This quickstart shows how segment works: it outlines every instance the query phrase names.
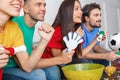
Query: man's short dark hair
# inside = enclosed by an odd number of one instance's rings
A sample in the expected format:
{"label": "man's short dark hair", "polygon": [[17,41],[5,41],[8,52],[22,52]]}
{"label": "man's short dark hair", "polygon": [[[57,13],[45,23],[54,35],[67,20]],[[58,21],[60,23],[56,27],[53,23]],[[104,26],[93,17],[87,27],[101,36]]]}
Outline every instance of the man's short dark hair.
{"label": "man's short dark hair", "polygon": [[82,9],[83,14],[82,19],[83,24],[85,22],[86,22],[85,18],[86,16],[89,17],[90,13],[92,10],[97,8],[97,9],[101,10],[100,5],[96,3],[89,3],[91,4],[86,4]]}

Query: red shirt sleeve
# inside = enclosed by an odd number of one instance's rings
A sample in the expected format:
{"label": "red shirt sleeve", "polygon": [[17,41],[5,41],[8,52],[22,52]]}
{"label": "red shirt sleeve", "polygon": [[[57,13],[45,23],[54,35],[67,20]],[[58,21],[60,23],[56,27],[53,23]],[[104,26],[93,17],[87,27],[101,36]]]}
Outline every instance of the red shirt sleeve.
{"label": "red shirt sleeve", "polygon": [[2,69],[0,69],[0,80],[2,80]]}
{"label": "red shirt sleeve", "polygon": [[47,47],[53,48],[62,49],[63,48],[62,45],[62,37],[61,28],[59,26],[55,28],[55,31],[52,38],[50,42],[49,42]]}

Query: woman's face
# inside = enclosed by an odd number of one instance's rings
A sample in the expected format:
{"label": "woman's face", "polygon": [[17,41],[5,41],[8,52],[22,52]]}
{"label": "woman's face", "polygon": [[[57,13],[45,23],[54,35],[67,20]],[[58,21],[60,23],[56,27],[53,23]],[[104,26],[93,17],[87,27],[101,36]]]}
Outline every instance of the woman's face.
{"label": "woman's face", "polygon": [[75,1],[73,14],[73,21],[76,25],[76,23],[81,23],[82,22],[81,18],[82,20],[82,13],[80,3],[77,1]]}
{"label": "woman's face", "polygon": [[20,11],[23,4],[23,0],[0,0],[0,12],[2,12],[7,15],[10,16],[18,16]]}

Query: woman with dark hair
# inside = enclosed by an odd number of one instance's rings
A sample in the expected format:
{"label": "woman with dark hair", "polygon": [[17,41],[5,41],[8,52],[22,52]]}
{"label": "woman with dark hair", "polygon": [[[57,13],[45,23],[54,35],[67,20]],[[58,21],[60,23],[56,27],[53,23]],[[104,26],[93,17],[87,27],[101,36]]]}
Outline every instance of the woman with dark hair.
{"label": "woman with dark hair", "polygon": [[[61,55],[57,53],[61,51],[60,49],[64,48],[62,49],[66,48],[66,46],[62,39],[62,38],[70,32],[73,31],[71,32],[77,31],[77,33],[79,33],[82,37],[84,33],[80,26],[82,15],[81,6],[79,0],[64,0],[59,9],[58,13],[54,22],[52,26],[55,28],[55,36],[52,37],[55,37],[51,39],[54,40],[54,38],[56,42],[57,38],[60,43],[58,43],[60,46],[55,47],[59,49],[54,49],[54,47],[50,50],[52,50],[52,54],[56,56],[57,55]],[[78,47],[76,49],[76,54],[75,56],[80,53],[82,53],[81,46],[82,45],[78,45]],[[60,34],[58,35],[56,37],[56,34]]]}
{"label": "woman with dark hair", "polygon": [[[80,26],[80,25],[82,22],[82,15],[81,6],[79,0],[64,0],[60,6],[59,11],[58,9],[57,17],[56,15],[55,21],[54,21],[52,26],[54,27],[55,31],[51,40],[48,44],[46,49],[42,56],[44,58],[49,58],[59,56],[63,55],[61,53],[64,48],[66,48],[66,46],[62,38],[65,36],[70,32],[76,32],[81,36],[85,35],[84,34],[84,32]],[[73,57],[73,61],[70,63],[68,64],[78,63],[82,63],[87,62],[89,61],[83,58],[82,57],[82,53],[87,53],[90,49],[91,51],[91,49],[97,41],[98,40],[94,40],[91,45],[85,48],[86,49],[81,49],[81,44],[77,46],[77,48],[75,50],[76,53],[75,54]]]}
{"label": "woman with dark hair", "polygon": [[[60,56],[61,55],[61,51],[65,48],[66,48],[66,46],[62,38],[70,32],[75,32],[75,31],[81,36],[85,35],[84,34],[84,33],[80,26],[82,15],[81,6],[79,0],[64,0],[61,5],[58,11],[58,13],[52,26],[54,27],[55,31],[51,40],[48,44],[46,49],[45,52],[44,52],[42,57],[45,58],[49,58],[57,56]],[[80,53],[82,53],[81,46],[82,45],[78,45],[78,47],[76,49],[76,53],[75,57],[76,56]],[[74,60],[76,61],[80,61],[81,63],[81,60]]]}

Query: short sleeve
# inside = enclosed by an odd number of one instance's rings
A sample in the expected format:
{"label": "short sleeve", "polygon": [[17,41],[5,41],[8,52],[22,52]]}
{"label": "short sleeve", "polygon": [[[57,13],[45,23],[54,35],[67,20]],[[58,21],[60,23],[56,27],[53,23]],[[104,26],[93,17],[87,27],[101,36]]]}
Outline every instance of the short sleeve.
{"label": "short sleeve", "polygon": [[16,36],[14,36],[14,42],[13,46],[15,47],[24,45],[24,41],[22,32],[16,23]]}

